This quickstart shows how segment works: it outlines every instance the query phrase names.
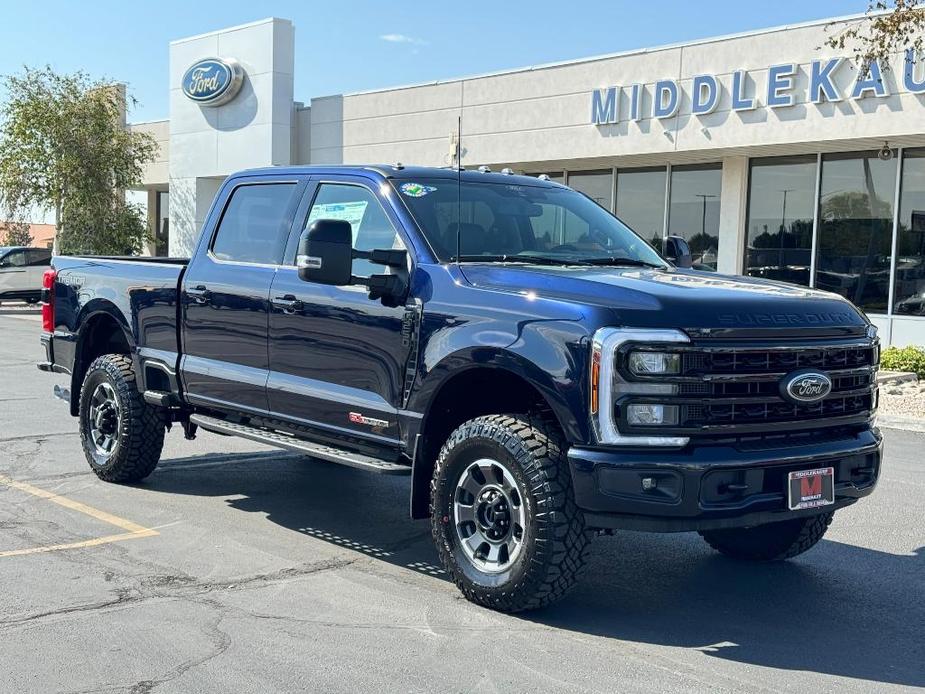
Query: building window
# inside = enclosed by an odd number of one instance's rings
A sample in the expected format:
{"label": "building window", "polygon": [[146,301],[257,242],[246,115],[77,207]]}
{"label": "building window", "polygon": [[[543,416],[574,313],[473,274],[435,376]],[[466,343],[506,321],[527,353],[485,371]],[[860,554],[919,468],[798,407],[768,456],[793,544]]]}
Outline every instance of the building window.
{"label": "building window", "polygon": [[719,236],[720,198],[721,191],[722,169],[720,164],[677,166],[671,168],[670,203],[668,222],[668,235],[679,236],[685,239],[690,246],[694,265],[700,269],[716,270]]}
{"label": "building window", "polygon": [[167,256],[169,253],[169,193],[166,191],[156,191],[155,246],[155,256]]}
{"label": "building window", "polygon": [[609,211],[613,211],[612,200],[613,179],[611,170],[604,171],[568,172],[568,186],[573,189],[586,195]]}
{"label": "building window", "polygon": [[618,170],[616,190],[616,215],[627,225],[652,245],[657,250],[661,253],[664,234],[664,225],[666,182],[666,168],[653,168]]}
{"label": "building window", "polygon": [[894,290],[894,314],[925,316],[925,150],[908,150],[903,155],[901,192],[898,228],[896,271]]}
{"label": "building window", "polygon": [[810,279],[817,156],[806,156],[754,159],[750,164],[748,207],[746,231],[745,274],[809,286]]}
{"label": "building window", "polygon": [[890,277],[893,210],[897,170],[897,159],[881,160],[876,152],[825,155],[822,161],[815,287],[839,293],[867,312],[887,312]]}

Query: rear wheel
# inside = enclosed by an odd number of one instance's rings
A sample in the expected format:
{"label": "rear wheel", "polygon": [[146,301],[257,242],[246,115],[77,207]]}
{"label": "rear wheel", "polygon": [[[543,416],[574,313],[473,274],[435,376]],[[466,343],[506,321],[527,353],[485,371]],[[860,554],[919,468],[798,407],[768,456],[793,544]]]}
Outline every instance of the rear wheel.
{"label": "rear wheel", "polygon": [[164,439],[165,425],[161,413],[146,403],[137,389],[131,360],[127,356],[112,354],[101,356],[92,362],[86,373],[81,390],[79,408],[81,442],[88,462],[97,476],[108,482],[135,482],[147,477],[154,469],[159,461]]}
{"label": "rear wheel", "polygon": [[504,612],[515,612],[545,606],[563,597],[575,582],[586,559],[591,535],[585,528],[583,515],[574,503],[570,475],[558,427],[545,420],[524,415],[489,415],[467,421],[452,433],[439,454],[432,481],[431,508],[433,535],[442,563],[466,598],[481,605]]}
{"label": "rear wheel", "polygon": [[738,559],[765,561],[785,560],[806,552],[822,539],[834,516],[834,511],[823,514],[762,525],[749,528],[741,528],[701,531],[700,534],[711,547],[725,555]]}

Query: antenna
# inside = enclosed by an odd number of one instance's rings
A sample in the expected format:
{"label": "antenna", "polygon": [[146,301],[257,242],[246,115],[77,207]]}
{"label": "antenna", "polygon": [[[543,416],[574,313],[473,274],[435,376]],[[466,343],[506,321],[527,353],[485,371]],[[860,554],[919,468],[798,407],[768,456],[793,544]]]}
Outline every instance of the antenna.
{"label": "antenna", "polygon": [[457,215],[456,262],[459,266],[461,243],[460,239],[461,235],[461,173],[462,169],[461,158],[462,154],[461,141],[461,112],[457,120],[457,130],[455,160],[457,177]]}

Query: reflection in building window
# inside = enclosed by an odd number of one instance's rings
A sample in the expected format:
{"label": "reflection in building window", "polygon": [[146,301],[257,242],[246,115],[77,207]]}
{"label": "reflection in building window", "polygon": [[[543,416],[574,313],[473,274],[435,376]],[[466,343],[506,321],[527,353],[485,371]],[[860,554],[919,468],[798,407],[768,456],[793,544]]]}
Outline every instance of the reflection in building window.
{"label": "reflection in building window", "polygon": [[904,153],[902,172],[900,207],[897,244],[896,273],[894,289],[894,314],[925,316],[925,150],[909,150]]}
{"label": "reflection in building window", "polygon": [[661,253],[664,234],[664,215],[666,184],[666,169],[663,167],[619,170],[617,174],[616,207],[616,216],[650,244]]}
{"label": "reflection in building window", "polygon": [[683,237],[690,245],[694,268],[716,270],[719,235],[720,200],[722,173],[721,164],[682,166],[671,167],[670,205],[668,223],[668,235]]}
{"label": "reflection in building window", "polygon": [[612,188],[613,184],[612,171],[568,172],[568,184],[572,189],[585,194],[606,210],[612,211]]}
{"label": "reflection in building window", "polygon": [[757,159],[751,160],[746,238],[745,274],[808,286],[810,282],[816,170],[816,155]]}
{"label": "reflection in building window", "polygon": [[838,293],[866,311],[887,312],[890,275],[893,208],[892,202],[895,192],[897,161],[895,157],[887,161],[880,160],[876,152],[825,155],[822,162],[815,286],[821,289]]}
{"label": "reflection in building window", "polygon": [[156,191],[156,203],[155,256],[167,256],[169,253],[169,193],[166,191]]}

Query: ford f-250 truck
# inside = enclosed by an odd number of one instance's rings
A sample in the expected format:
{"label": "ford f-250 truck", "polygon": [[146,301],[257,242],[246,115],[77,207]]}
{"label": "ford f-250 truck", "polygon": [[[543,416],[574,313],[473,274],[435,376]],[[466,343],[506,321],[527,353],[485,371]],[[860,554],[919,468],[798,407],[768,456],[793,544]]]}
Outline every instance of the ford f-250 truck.
{"label": "ford f-250 truck", "polygon": [[246,171],[227,178],[211,207],[191,259],[56,257],[44,280],[42,370],[70,374],[69,401],[89,464],[101,480],[135,483],[151,473],[159,461],[166,428],[178,423],[191,439],[199,428],[303,452],[315,458],[380,473],[410,475],[410,516],[429,519],[442,564],[468,599],[502,611],[516,611],[550,604],[575,583],[595,532],[625,529],[665,532],[696,531],[718,552],[748,560],[790,559],[820,541],[836,511],[873,492],[883,451],[875,421],[879,343],[870,321],[839,296],[785,284],[690,270],[682,239],[673,239],[679,262],[669,262],[611,214],[578,192],[547,180],[501,173],[393,166],[276,168]]}

